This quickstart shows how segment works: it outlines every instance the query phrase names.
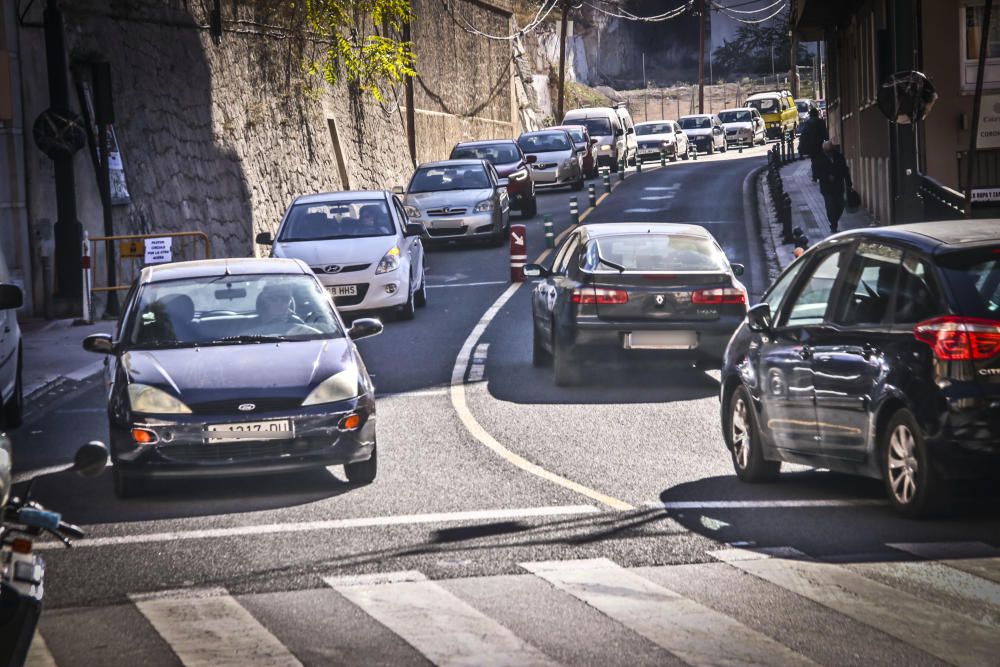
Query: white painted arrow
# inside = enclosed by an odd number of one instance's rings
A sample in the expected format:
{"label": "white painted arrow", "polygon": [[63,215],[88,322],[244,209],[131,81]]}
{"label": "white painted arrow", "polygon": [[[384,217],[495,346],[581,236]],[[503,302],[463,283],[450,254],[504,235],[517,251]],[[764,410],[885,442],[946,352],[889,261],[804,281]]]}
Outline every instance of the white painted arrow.
{"label": "white painted arrow", "polygon": [[511,235],[514,241],[515,245],[518,245],[523,246],[524,244],[524,238],[519,236],[515,233],[512,232]]}

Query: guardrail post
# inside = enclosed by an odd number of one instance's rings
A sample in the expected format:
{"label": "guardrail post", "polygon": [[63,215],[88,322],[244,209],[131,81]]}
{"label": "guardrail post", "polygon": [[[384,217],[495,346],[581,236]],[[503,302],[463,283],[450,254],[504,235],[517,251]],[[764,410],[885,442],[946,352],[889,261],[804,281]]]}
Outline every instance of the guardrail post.
{"label": "guardrail post", "polygon": [[792,231],[791,208],[791,201],[790,196],[786,193],[782,194],[781,206],[783,211],[782,222],[782,227],[783,243],[794,243],[794,237]]}
{"label": "guardrail post", "polygon": [[545,239],[545,244],[547,248],[553,248],[555,245],[553,223],[551,214],[544,214],[543,226]]}
{"label": "guardrail post", "polygon": [[592,207],[596,206],[596,186],[592,183],[588,185],[588,196],[589,206]]}
{"label": "guardrail post", "polygon": [[83,236],[81,261],[82,273],[82,321],[87,324],[92,324],[91,284],[92,276],[89,233],[85,230]]}
{"label": "guardrail post", "polygon": [[578,203],[576,197],[571,197],[569,201],[569,207],[571,222],[574,226],[579,223]]}
{"label": "guardrail post", "polygon": [[527,259],[526,232],[526,226],[523,224],[514,224],[510,226],[510,274],[512,282],[524,282],[524,267]]}

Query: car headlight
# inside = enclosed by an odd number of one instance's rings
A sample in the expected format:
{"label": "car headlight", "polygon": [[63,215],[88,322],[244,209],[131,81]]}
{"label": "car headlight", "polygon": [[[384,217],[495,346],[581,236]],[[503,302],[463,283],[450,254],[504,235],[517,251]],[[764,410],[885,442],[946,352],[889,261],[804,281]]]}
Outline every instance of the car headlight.
{"label": "car headlight", "polygon": [[528,173],[526,169],[522,169],[512,173],[508,178],[508,180],[513,181],[521,181],[527,178]]}
{"label": "car headlight", "polygon": [[331,403],[353,398],[359,395],[359,378],[355,368],[349,368],[334,374],[322,382],[307,396],[302,405],[307,406]]}
{"label": "car headlight", "polygon": [[375,274],[384,274],[398,269],[400,265],[399,254],[400,256],[400,250],[398,246],[395,246],[389,250],[381,260],[378,265]]}
{"label": "car headlight", "polygon": [[420,218],[420,211],[414,206],[410,205],[406,205],[404,208],[406,215],[411,218]]}
{"label": "car headlight", "polygon": [[493,204],[492,200],[485,200],[476,204],[474,211],[480,213],[487,212],[491,212],[493,209]]}
{"label": "car headlight", "polygon": [[128,386],[129,401],[134,412],[153,414],[191,414],[191,409],[175,397],[161,390],[151,386],[139,383],[133,383]]}
{"label": "car headlight", "polygon": [[670,140],[664,140],[662,141],[661,142],[661,147],[666,148],[672,145],[673,142]]}
{"label": "car headlight", "polygon": [[576,162],[576,158],[571,157],[571,158],[566,159],[563,163],[563,167],[567,168],[571,168]]}
{"label": "car headlight", "polygon": [[601,150],[611,150],[612,148],[612,146],[607,144],[603,144],[602,146],[601,144]]}

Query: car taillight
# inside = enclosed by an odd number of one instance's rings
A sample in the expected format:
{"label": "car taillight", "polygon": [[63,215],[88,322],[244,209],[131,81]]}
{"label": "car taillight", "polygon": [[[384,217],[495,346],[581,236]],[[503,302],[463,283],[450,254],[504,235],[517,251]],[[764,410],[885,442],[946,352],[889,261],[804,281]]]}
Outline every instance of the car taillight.
{"label": "car taillight", "polygon": [[944,316],[921,322],[914,327],[914,334],[917,339],[931,346],[936,357],[941,360],[952,361],[986,360],[1000,354],[1000,322],[981,318],[967,318],[952,316]]}
{"label": "car taillight", "polygon": [[572,303],[581,304],[615,305],[619,305],[628,303],[628,293],[623,290],[600,288],[580,288],[574,290],[572,294]]}
{"label": "car taillight", "polygon": [[743,304],[747,303],[747,297],[744,290],[737,288],[730,287],[702,290],[695,290],[692,294],[692,303],[700,305]]}

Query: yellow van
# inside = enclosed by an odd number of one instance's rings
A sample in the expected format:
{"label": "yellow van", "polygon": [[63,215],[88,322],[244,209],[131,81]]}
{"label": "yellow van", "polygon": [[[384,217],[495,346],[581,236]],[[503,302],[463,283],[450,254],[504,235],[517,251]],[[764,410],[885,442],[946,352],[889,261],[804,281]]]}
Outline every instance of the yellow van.
{"label": "yellow van", "polygon": [[755,93],[747,98],[745,106],[755,108],[759,111],[764,120],[766,136],[770,139],[779,139],[787,132],[794,132],[798,122],[798,112],[793,100],[790,95],[777,91]]}

